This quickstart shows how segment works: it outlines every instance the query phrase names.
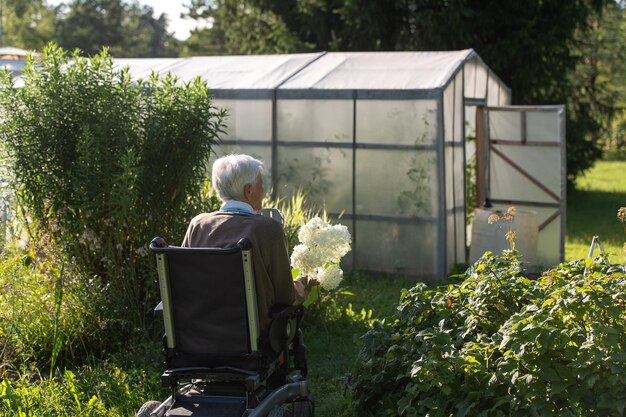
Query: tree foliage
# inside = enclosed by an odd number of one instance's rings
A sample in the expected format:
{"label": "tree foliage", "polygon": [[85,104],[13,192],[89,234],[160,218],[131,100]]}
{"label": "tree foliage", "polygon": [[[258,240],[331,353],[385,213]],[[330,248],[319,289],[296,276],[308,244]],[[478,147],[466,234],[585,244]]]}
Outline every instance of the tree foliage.
{"label": "tree foliage", "polygon": [[119,57],[149,57],[174,56],[178,54],[176,41],[167,31],[167,20],[164,14],[155,18],[152,7],[142,6],[136,0],[127,4],[122,0],[73,0],[69,3],[67,12],[61,15],[57,21],[57,40],[60,46],[70,50],[76,48],[80,49],[84,54],[92,55],[101,51],[103,47],[107,47],[112,55]]}
{"label": "tree foliage", "polygon": [[290,32],[280,17],[271,11],[264,11],[241,0],[217,0],[213,1],[193,0],[188,7],[187,16],[196,19],[203,19],[211,22],[210,27],[202,27],[193,31],[185,43],[184,55],[251,54],[261,54],[286,53],[303,49],[301,42],[294,33]]}
{"label": "tree foliage", "polygon": [[2,0],[1,10],[2,46],[8,45],[20,48],[29,49],[41,49],[51,40],[55,32],[55,9],[46,6],[45,0]]}

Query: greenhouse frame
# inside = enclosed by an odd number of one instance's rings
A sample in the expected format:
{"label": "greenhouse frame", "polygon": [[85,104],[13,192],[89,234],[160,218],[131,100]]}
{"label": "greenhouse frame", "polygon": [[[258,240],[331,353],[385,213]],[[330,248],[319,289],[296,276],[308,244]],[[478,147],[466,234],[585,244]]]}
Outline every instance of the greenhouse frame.
{"label": "greenhouse frame", "polygon": [[135,77],[144,77],[153,71],[160,73],[170,72],[185,82],[199,76],[207,82],[216,104],[229,110],[226,133],[216,151],[218,156],[234,152],[248,153],[264,161],[267,169],[266,184],[271,184],[273,196],[289,198],[300,187],[307,193],[308,201],[324,208],[331,217],[348,226],[353,236],[353,251],[345,261],[346,268],[441,279],[457,264],[466,262],[466,134],[474,128],[474,106],[508,106],[511,101],[511,92],[472,49],[443,52],[344,52],[254,56],[226,56],[161,59],[115,59],[115,65],[128,66]]}

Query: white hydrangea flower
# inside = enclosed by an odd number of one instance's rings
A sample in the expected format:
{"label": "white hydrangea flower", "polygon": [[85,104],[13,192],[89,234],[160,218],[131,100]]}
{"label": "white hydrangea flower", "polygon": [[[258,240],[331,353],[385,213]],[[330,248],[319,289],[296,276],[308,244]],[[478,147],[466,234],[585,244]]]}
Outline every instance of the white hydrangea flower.
{"label": "white hydrangea flower", "polygon": [[351,238],[348,228],[343,225],[332,225],[316,216],[300,228],[298,237],[301,243],[294,248],[291,258],[292,267],[298,269],[301,275],[305,275],[312,279],[316,279],[322,283],[322,279],[326,284],[321,284],[324,289],[332,289],[337,287],[342,280],[343,272],[339,266],[340,259],[351,250]]}
{"label": "white hydrangea flower", "polygon": [[305,275],[312,279],[317,279],[317,268],[325,263],[321,252],[312,250],[307,245],[300,244],[295,247],[291,259],[292,267],[298,269],[301,275]]}
{"label": "white hydrangea flower", "polygon": [[343,278],[343,272],[338,264],[331,264],[320,271],[317,276],[317,280],[320,282],[320,286],[326,290],[330,290],[335,289],[339,285]]}
{"label": "white hydrangea flower", "polygon": [[300,242],[308,246],[313,246],[317,243],[315,241],[320,230],[326,229],[331,226],[319,217],[315,217],[307,222],[307,223],[300,228],[298,236]]}

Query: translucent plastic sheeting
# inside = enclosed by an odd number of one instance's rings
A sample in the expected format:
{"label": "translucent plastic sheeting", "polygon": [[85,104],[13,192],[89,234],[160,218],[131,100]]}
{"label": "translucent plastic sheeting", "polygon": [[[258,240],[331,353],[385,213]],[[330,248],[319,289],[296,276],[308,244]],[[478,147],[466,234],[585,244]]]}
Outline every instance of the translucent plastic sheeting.
{"label": "translucent plastic sheeting", "polygon": [[443,109],[444,131],[444,138],[445,142],[450,142],[454,141],[455,132],[455,125],[454,121],[455,117],[455,84],[453,80],[447,87],[444,91],[443,98]]}
{"label": "translucent plastic sheeting", "polygon": [[489,136],[490,140],[502,140],[517,141],[521,142],[522,137],[521,136],[522,129],[521,122],[521,117],[519,112],[491,110],[489,114]]}
{"label": "translucent plastic sheeting", "polygon": [[127,67],[134,78],[146,78],[153,72],[167,72],[167,70],[180,61],[180,59],[174,58],[119,58],[113,60],[114,67],[119,69]]}
{"label": "translucent plastic sheeting", "polygon": [[223,99],[218,99],[214,101],[216,107],[227,109],[228,113],[226,124],[225,134],[221,135],[221,139],[258,140],[266,140],[270,141],[272,137],[272,104],[271,100],[245,100]]}
{"label": "translucent plastic sheeting", "polygon": [[437,277],[437,264],[438,260],[437,247],[437,224],[428,222],[412,223],[400,223],[384,221],[357,220],[356,225],[356,245],[357,249],[356,258],[356,269],[378,271],[397,274],[416,276],[423,278],[432,278]]}
{"label": "translucent plastic sheeting", "polygon": [[[516,205],[516,209],[520,211],[528,211],[537,213],[537,222],[540,227],[544,225],[543,229],[539,231],[537,243],[537,264],[534,268],[538,271],[542,271],[555,265],[560,262],[560,226],[561,220],[560,216],[555,218],[545,225],[543,224],[559,209],[553,208],[546,208],[522,205]],[[508,206],[496,204],[494,208],[506,211]],[[520,253],[523,261],[524,259],[524,253]]]}
{"label": "translucent plastic sheeting", "polygon": [[277,128],[279,141],[307,141],[352,142],[353,138],[353,100],[315,100],[311,99],[301,100],[281,100],[277,101]]}
{"label": "translucent plastic sheeting", "polygon": [[456,242],[455,238],[456,234],[455,225],[456,225],[454,212],[446,214],[446,267],[448,271],[456,262]]}
{"label": "translucent plastic sheeting", "polygon": [[487,99],[487,104],[491,106],[495,106],[499,105],[500,101],[500,87],[499,83],[495,77],[492,74],[489,70],[489,74],[487,90],[488,94]]}
{"label": "translucent plastic sheeting", "polygon": [[[466,232],[465,227],[465,202],[464,163],[463,148],[460,146],[452,146],[452,144],[447,144],[445,149],[446,163],[446,219],[447,227],[446,232],[447,260],[446,264],[449,267],[459,262],[464,262]],[[463,227],[458,226],[463,223]]]}
{"label": "translucent plastic sheeting", "polygon": [[356,213],[362,214],[400,215],[405,216],[436,216],[438,204],[436,158],[434,151],[412,151],[356,149]]}
{"label": "translucent plastic sheeting", "polygon": [[467,137],[476,138],[476,106],[465,106],[464,113],[465,111],[465,133]]}
{"label": "translucent plastic sheeting", "polygon": [[345,225],[348,229],[353,240],[352,248],[341,260],[340,264],[343,270],[353,270],[355,265],[355,250],[354,240],[355,236],[354,227],[353,228],[354,222],[350,219],[343,218],[334,218],[330,220],[330,223],[334,225],[338,224]]}
{"label": "translucent plastic sheeting", "polygon": [[488,68],[484,67],[477,59],[475,60],[479,63],[476,66],[474,83],[475,87],[475,91],[474,98],[481,99],[486,99],[487,97]]}
{"label": "translucent plastic sheeting", "polygon": [[454,185],[455,181],[455,171],[454,146],[450,143],[446,143],[444,154],[445,154],[445,182],[446,210],[449,210],[455,207],[455,189]]}
{"label": "translucent plastic sheeting", "polygon": [[304,68],[281,86],[279,90],[298,89],[337,90],[349,90],[353,89],[366,90],[380,89],[387,90],[429,90],[443,86],[452,75],[466,59],[474,54],[471,49],[457,51],[433,52],[339,52],[327,53]]}
{"label": "translucent plastic sheeting", "polygon": [[538,142],[546,142],[559,143],[560,133],[560,121],[556,118],[552,112],[528,111],[526,112],[527,130],[527,136],[529,141]]}
{"label": "translucent plastic sheeting", "polygon": [[306,191],[307,201],[314,204],[320,208],[324,208],[331,213],[352,213],[352,149],[318,147],[279,146],[277,150],[278,156],[278,195],[289,198],[298,188]]}
{"label": "translucent plastic sheeting", "polygon": [[454,98],[454,131],[453,140],[458,143],[463,143],[465,139],[464,130],[464,107],[463,84],[464,80],[462,71],[456,75],[454,82],[454,87],[455,91]]}
{"label": "translucent plastic sheeting", "polygon": [[511,93],[510,89],[506,88],[505,86],[501,86],[500,99],[500,106],[507,106],[511,104]]}
{"label": "translucent plastic sheeting", "polygon": [[500,204],[513,204],[519,209],[537,212],[539,225],[538,244],[539,262],[545,267],[558,263],[562,259],[564,242],[565,186],[564,135],[564,106],[520,106],[514,107],[488,109],[490,150],[489,155],[489,195],[493,202]]}
{"label": "translucent plastic sheeting", "polygon": [[474,59],[468,60],[464,66],[463,72],[464,76],[464,96],[468,98],[477,98],[476,87],[476,72],[477,60],[475,57]]}
{"label": "translucent plastic sheeting", "polygon": [[465,209],[457,209],[455,221],[456,221],[456,231],[457,235],[456,244],[457,248],[456,253],[456,263],[465,263],[466,261],[467,244],[466,241],[467,230],[465,214]]}
{"label": "translucent plastic sheeting", "polygon": [[[560,261],[561,256],[560,252],[561,242],[560,243],[561,216],[555,218],[540,231],[538,241],[538,252],[539,264],[542,270],[557,265]],[[535,209],[538,213],[547,210],[543,209]]]}
{"label": "translucent plastic sheeting", "polygon": [[182,81],[189,81],[199,76],[206,81],[211,89],[271,89],[275,88],[313,61],[320,57],[322,53],[304,54],[251,55],[243,56],[211,56],[182,58],[168,70],[182,79]]}
{"label": "translucent plastic sheeting", "polygon": [[356,137],[358,143],[391,144],[420,145],[430,145],[435,143],[436,137],[437,115],[437,102],[433,100],[357,100],[356,115]]}
{"label": "translucent plastic sheeting", "polygon": [[[551,193],[557,196],[561,196],[561,152],[559,147],[501,146],[492,144],[492,148],[503,154],[546,187]],[[490,195],[491,199],[521,200],[545,203],[559,203],[556,199],[515,169],[512,169],[510,164],[498,155],[492,152],[490,156]]]}
{"label": "translucent plastic sheeting", "polygon": [[[465,230],[466,228],[464,214],[464,208],[459,208],[451,212],[447,213],[446,218],[447,235],[446,250],[446,264],[448,271],[456,264],[462,263],[466,263],[465,254],[466,250],[465,241]],[[458,238],[462,236],[462,240]]]}
{"label": "translucent plastic sheeting", "polygon": [[[464,79],[463,72],[459,72],[446,88],[443,93],[444,149],[444,157],[446,225],[446,266],[448,270],[461,259],[464,261],[465,245],[465,227],[460,228],[456,227],[460,219],[465,220],[465,212],[464,169],[465,165],[463,149],[464,141],[464,106],[463,87]],[[472,68],[472,62],[466,65]],[[462,251],[458,250],[459,246],[463,247]],[[458,245],[459,240],[462,245]]]}
{"label": "translucent plastic sheeting", "polygon": [[462,145],[458,145],[454,147],[454,163],[453,167],[454,173],[454,188],[455,198],[456,202],[455,207],[465,207],[465,167],[464,163],[465,159],[464,153],[464,149]]}

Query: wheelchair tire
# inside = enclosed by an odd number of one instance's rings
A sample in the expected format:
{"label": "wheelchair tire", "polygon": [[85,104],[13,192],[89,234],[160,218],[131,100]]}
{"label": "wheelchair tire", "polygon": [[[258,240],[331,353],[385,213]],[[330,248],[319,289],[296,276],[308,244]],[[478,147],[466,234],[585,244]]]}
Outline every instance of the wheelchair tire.
{"label": "wheelchair tire", "polygon": [[313,417],[313,406],[311,402],[307,401],[298,401],[293,403],[293,417]]}
{"label": "wheelchair tire", "polygon": [[158,408],[161,404],[161,402],[157,401],[148,401],[141,406],[136,415],[136,417],[151,417],[152,412]]}
{"label": "wheelchair tire", "polygon": [[279,406],[272,409],[267,415],[267,417],[291,417],[291,413],[288,409]]}

